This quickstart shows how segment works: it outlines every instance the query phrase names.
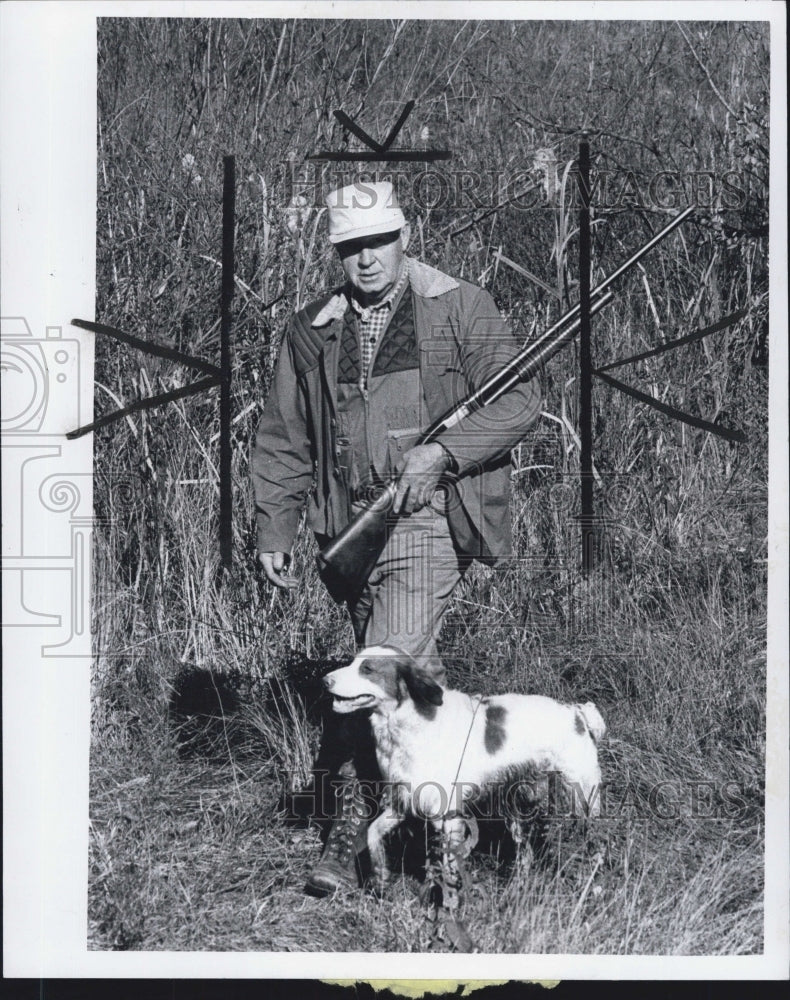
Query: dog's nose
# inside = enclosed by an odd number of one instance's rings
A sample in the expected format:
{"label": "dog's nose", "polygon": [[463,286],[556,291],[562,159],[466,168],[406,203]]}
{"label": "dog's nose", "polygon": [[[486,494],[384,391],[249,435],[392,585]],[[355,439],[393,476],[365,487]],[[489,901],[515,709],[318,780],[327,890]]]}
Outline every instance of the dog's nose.
{"label": "dog's nose", "polygon": [[335,683],[334,677],[330,673],[323,678],[323,682],[326,688],[331,691]]}

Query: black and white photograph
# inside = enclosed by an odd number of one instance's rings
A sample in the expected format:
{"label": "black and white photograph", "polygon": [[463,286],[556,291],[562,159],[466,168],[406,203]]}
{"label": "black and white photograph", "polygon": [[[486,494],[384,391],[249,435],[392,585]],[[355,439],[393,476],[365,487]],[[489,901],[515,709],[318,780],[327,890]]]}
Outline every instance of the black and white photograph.
{"label": "black and white photograph", "polygon": [[[603,4],[391,4],[385,14],[363,4],[103,4],[81,12],[80,46],[48,32],[67,69],[43,83],[51,103],[61,85],[80,110],[33,119],[58,121],[45,166],[11,171],[4,198],[3,406],[4,640],[20,650],[4,679],[4,758],[28,745],[35,760],[6,764],[15,814],[35,800],[9,851],[49,857],[33,877],[43,897],[74,877],[74,957],[51,960],[81,974],[196,975],[216,953],[218,975],[434,976],[716,976],[720,958],[745,979],[787,974],[787,357],[785,177],[784,8],[770,4],[643,5]],[[50,179],[46,202],[64,206],[27,244],[43,283],[20,288],[22,265],[6,261],[10,240],[24,242],[35,171]],[[21,5],[7,4],[4,46],[23,35]],[[21,135],[26,114],[5,97],[2,120]],[[37,716],[34,730],[9,717],[12,699]],[[12,769],[30,765],[45,776],[28,786]],[[85,87],[68,74],[92,52]],[[48,951],[46,917],[30,955]],[[66,920],[63,904],[46,908],[55,929]]]}

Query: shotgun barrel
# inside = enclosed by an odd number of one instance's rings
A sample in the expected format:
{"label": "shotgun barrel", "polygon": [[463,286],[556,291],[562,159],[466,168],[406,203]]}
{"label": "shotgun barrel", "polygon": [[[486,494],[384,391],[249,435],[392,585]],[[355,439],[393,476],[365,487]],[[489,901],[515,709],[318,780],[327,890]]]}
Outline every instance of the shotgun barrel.
{"label": "shotgun barrel", "polygon": [[[319,572],[332,598],[339,603],[357,596],[368,579],[396,521],[392,509],[398,483],[390,481],[368,507],[353,519],[316,555]],[[474,392],[428,428],[417,441],[418,445],[430,443],[470,414],[494,402],[521,382],[529,381],[548,360],[575,338],[581,326],[580,307],[577,303],[541,336],[529,344],[501,369]],[[614,299],[609,287],[692,214],[695,208],[689,207],[673,219],[591,292],[591,314],[595,314]]]}

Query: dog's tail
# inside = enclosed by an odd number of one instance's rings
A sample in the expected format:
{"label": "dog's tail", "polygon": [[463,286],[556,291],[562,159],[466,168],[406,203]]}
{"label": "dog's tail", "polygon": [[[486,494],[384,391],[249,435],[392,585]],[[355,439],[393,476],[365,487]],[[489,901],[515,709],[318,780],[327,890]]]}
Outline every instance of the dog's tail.
{"label": "dog's tail", "polygon": [[590,735],[596,745],[599,743],[606,733],[607,729],[606,725],[600,713],[594,703],[589,701],[581,705],[576,706],[578,712],[582,717]]}

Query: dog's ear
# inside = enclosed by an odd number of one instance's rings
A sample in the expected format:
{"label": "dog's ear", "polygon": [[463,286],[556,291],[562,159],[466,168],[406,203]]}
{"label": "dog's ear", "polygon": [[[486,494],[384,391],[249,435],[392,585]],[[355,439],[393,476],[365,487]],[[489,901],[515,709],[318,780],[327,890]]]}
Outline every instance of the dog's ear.
{"label": "dog's ear", "polygon": [[433,706],[440,706],[443,702],[443,689],[428,673],[419,666],[411,656],[399,650],[397,663],[399,684],[405,686],[406,690],[418,709]]}
{"label": "dog's ear", "polygon": [[407,672],[405,677],[407,688],[412,698],[417,705],[424,705],[439,706],[443,704],[443,688],[426,672],[418,668],[413,668]]}

